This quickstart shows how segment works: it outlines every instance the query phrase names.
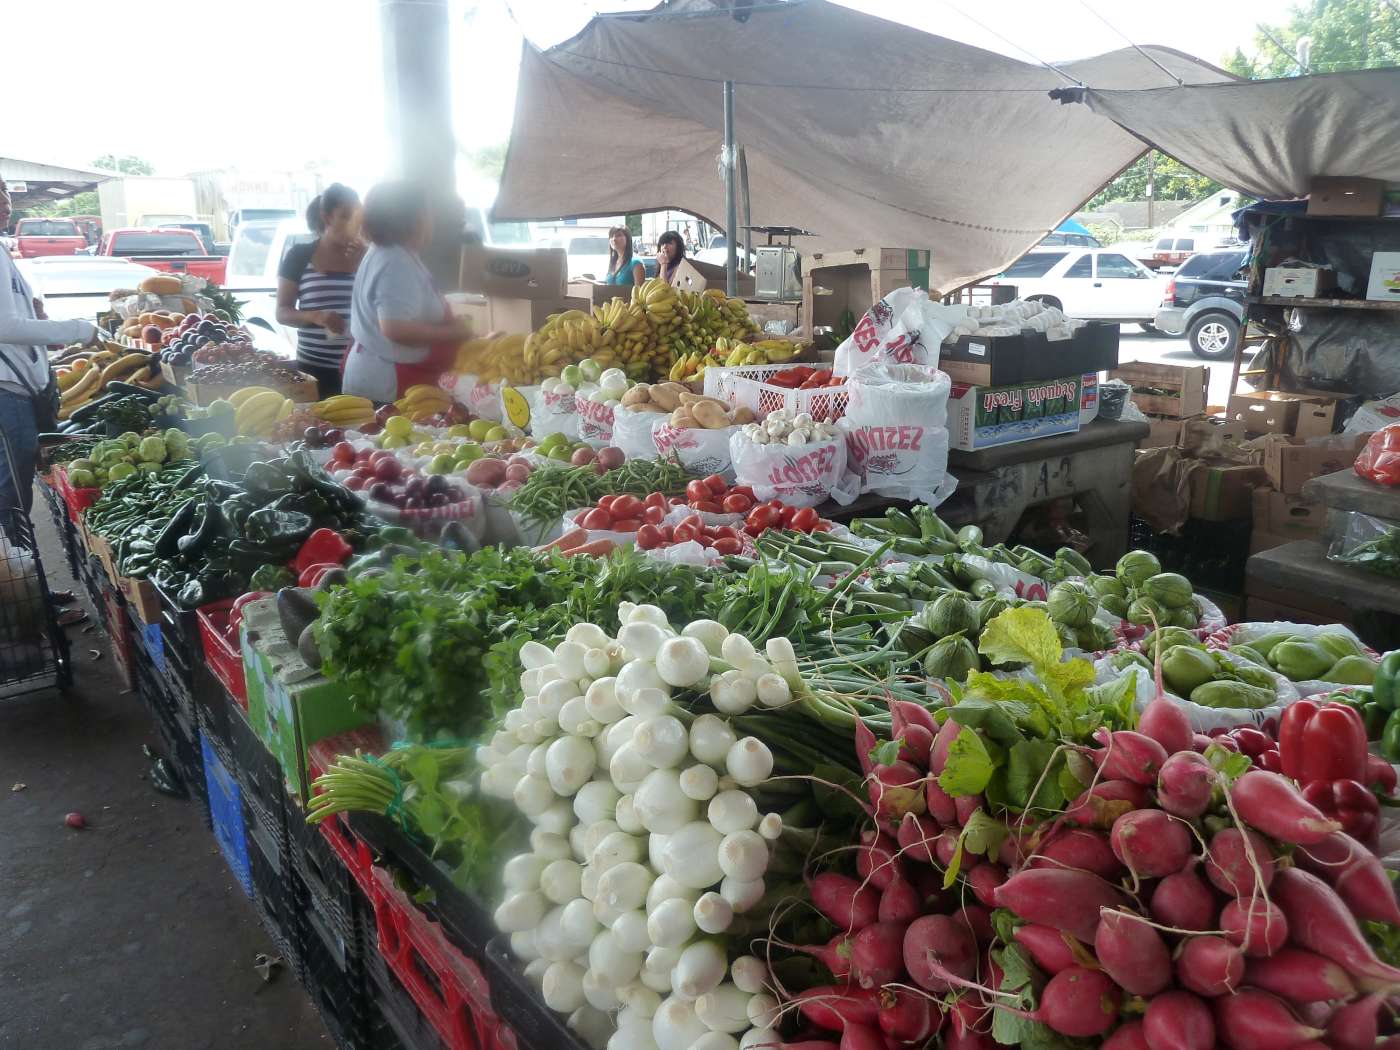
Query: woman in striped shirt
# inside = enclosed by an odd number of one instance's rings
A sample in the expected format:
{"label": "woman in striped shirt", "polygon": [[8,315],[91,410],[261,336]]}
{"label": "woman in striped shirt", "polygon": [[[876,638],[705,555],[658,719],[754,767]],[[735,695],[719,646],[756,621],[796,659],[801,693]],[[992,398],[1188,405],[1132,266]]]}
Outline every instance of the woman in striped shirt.
{"label": "woman in striped shirt", "polygon": [[360,202],[358,195],[347,187],[335,182],[313,201],[307,211],[308,224],[317,239],[312,243],[293,245],[285,254],[280,265],[276,318],[279,323],[298,328],[297,356],[298,368],[317,379],[320,397],[328,397],[341,391],[341,365],[349,345],[348,322],[355,274],[367,248],[359,236]]}

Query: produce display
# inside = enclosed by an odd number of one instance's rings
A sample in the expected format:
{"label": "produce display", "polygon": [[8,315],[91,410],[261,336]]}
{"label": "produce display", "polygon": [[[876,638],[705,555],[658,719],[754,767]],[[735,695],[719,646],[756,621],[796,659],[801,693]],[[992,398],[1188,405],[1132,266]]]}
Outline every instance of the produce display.
{"label": "produce display", "polygon": [[[168,321],[161,321],[161,313],[154,313],[151,325],[136,319],[141,325],[140,339],[150,345],[159,346],[161,361],[176,366],[188,366],[194,363],[217,363],[221,354],[236,355],[241,349],[251,349],[252,339],[247,331],[214,314],[192,313],[183,316],[171,315]],[[197,352],[205,356],[196,358]]]}
{"label": "produce display", "polygon": [[76,488],[104,487],[110,481],[117,481],[140,471],[158,472],[166,462],[184,461],[190,458],[192,447],[190,440],[184,432],[171,428],[160,435],[154,434],[143,436],[136,432],[123,433],[120,437],[96,442],[81,456],[67,461],[65,465],[69,482]]}
{"label": "produce display", "polygon": [[270,383],[294,384],[304,378],[291,361],[270,352],[254,350],[250,344],[225,343],[217,347],[209,347],[195,352],[192,359],[194,365],[185,380],[190,383],[228,385],[239,383],[262,385]]}
{"label": "produce display", "polygon": [[71,349],[54,360],[55,373],[60,392],[60,406],[58,416],[59,420],[83,420],[92,414],[83,412],[110,392],[126,387],[139,392],[160,389],[164,384],[158,356],[140,351],[118,352],[108,349],[87,353],[81,349]]}
{"label": "produce display", "polygon": [[781,409],[769,414],[762,423],[747,423],[742,430],[743,436],[756,444],[786,444],[796,446],[808,444],[815,441],[828,441],[837,437],[838,431],[832,424],[814,420],[810,414],[788,409]]}

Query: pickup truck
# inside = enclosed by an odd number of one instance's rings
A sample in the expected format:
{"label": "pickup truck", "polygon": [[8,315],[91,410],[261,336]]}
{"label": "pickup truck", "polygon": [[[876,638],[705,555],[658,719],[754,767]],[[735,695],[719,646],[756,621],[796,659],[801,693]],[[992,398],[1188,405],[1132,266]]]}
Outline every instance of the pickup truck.
{"label": "pickup truck", "polygon": [[67,256],[76,254],[87,246],[87,240],[75,222],[70,219],[42,218],[23,218],[16,223],[15,234],[17,247],[16,256],[22,258],[36,258],[48,256]]}
{"label": "pickup truck", "polygon": [[151,228],[134,227],[114,229],[105,233],[96,255],[125,258],[162,271],[181,274],[189,273],[221,285],[225,282],[227,258],[208,254],[198,235],[192,231],[178,228]]}

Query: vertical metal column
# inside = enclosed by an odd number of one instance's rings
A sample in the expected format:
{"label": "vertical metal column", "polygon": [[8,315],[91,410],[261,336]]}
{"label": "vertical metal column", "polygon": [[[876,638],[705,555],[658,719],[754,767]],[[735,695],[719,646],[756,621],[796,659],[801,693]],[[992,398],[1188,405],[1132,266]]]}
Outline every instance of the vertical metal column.
{"label": "vertical metal column", "polygon": [[736,167],[734,121],[734,82],[726,80],[723,84],[723,101],[724,167],[726,210],[726,294],[732,298],[737,294],[737,201],[735,171]]}

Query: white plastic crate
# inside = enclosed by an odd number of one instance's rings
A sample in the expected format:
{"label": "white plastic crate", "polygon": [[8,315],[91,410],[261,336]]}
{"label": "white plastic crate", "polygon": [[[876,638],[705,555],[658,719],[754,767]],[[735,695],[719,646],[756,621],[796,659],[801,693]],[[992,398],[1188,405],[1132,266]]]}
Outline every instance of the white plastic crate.
{"label": "white plastic crate", "polygon": [[786,408],[798,413],[807,413],[816,421],[833,422],[844,415],[848,400],[848,387],[844,385],[803,390],[780,387],[742,375],[736,375],[729,380],[730,388],[729,401],[737,407],[749,407],[760,420],[775,411]]}
{"label": "white plastic crate", "polygon": [[754,365],[734,367],[722,367],[710,366],[705,369],[703,391],[704,395],[726,401],[730,400],[733,380],[738,377],[762,381],[781,371],[799,366],[799,363],[788,362],[763,365]]}

